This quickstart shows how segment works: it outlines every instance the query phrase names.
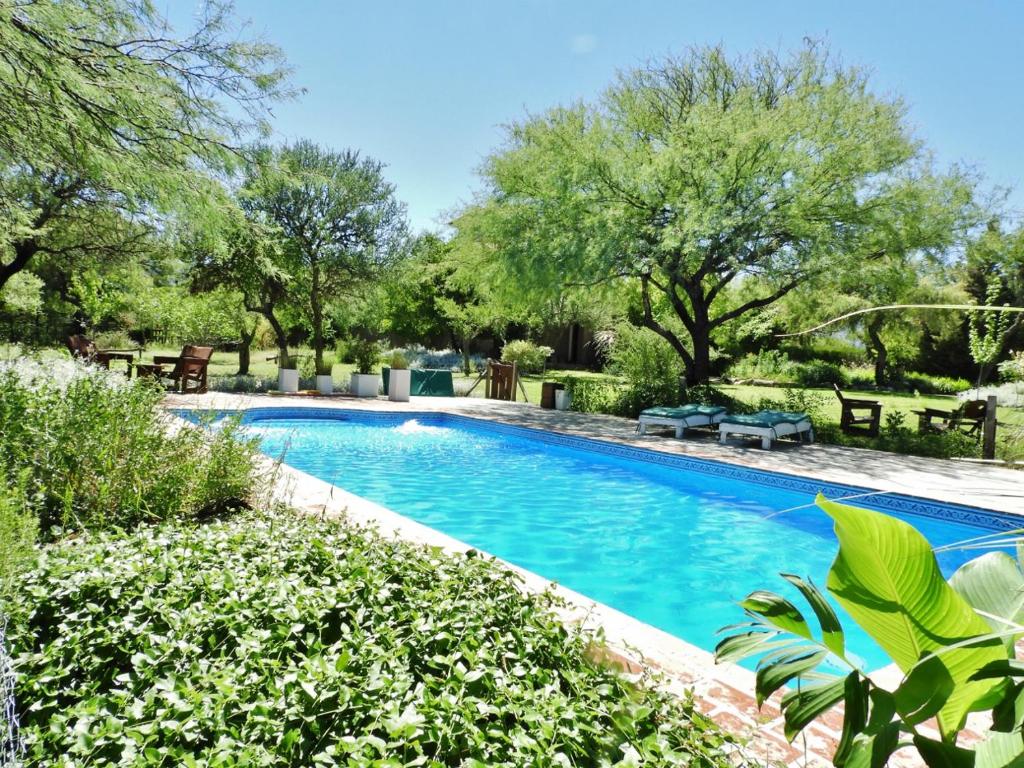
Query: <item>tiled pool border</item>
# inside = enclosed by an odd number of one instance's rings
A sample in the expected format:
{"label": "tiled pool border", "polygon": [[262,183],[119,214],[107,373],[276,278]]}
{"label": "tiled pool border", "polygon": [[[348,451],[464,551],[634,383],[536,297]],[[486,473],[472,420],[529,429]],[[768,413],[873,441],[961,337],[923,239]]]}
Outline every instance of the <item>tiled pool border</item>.
{"label": "tiled pool border", "polygon": [[177,413],[209,413],[216,417],[239,414],[248,422],[281,418],[320,419],[398,424],[413,419],[423,419],[438,423],[463,424],[497,434],[525,437],[549,444],[641,461],[649,463],[813,495],[821,492],[832,498],[871,495],[853,502],[875,509],[978,526],[994,530],[1014,530],[1022,527],[1021,517],[1013,514],[905,494],[815,479],[793,474],[746,467],[716,460],[669,454],[655,450],[623,445],[600,439],[563,434],[531,427],[507,424],[489,419],[437,411],[380,411],[357,409],[292,406],[269,406],[232,410],[196,409],[173,409]]}

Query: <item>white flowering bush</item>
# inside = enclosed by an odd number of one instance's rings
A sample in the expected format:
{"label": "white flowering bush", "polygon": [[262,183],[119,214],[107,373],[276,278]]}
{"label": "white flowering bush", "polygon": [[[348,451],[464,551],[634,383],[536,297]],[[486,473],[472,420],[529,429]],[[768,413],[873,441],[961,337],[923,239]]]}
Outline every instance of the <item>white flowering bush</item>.
{"label": "white flowering bush", "polygon": [[46,391],[63,393],[77,383],[87,380],[99,387],[116,390],[129,386],[129,379],[121,372],[111,371],[102,367],[67,358],[62,358],[43,360],[27,356],[9,360],[0,361],[0,377],[8,378],[24,389],[36,392]]}

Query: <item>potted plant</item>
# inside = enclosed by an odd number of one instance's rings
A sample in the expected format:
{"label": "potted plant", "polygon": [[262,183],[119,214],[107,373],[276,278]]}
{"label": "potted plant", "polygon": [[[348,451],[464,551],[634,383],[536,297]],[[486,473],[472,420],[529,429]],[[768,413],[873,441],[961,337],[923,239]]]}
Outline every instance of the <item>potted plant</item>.
{"label": "potted plant", "polygon": [[352,394],[357,397],[377,397],[380,386],[380,377],[372,372],[380,357],[380,351],[377,343],[366,340],[359,340],[351,344],[351,353],[357,370],[352,374],[350,388]]}
{"label": "potted plant", "polygon": [[279,368],[278,375],[278,391],[286,393],[296,393],[299,389],[299,379],[298,362],[296,356],[283,352],[278,357]]}
{"label": "potted plant", "polygon": [[320,363],[316,364],[316,387],[321,395],[329,395],[333,393],[333,382],[332,373],[334,362],[332,356],[324,356]]}
{"label": "potted plant", "polygon": [[409,369],[407,360],[401,352],[396,352],[391,356],[388,389],[389,400],[393,401],[408,402],[410,398],[411,380],[411,373]]}

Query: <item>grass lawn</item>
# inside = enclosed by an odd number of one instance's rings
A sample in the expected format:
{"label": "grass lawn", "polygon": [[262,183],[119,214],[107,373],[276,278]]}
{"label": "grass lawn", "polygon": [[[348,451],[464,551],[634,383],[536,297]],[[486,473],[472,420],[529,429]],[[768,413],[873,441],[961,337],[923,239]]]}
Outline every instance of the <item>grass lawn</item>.
{"label": "grass lawn", "polygon": [[[844,394],[854,399],[865,399],[878,401],[883,404],[882,414],[883,424],[887,413],[898,411],[906,415],[908,425],[915,426],[917,418],[911,411],[927,408],[950,410],[956,408],[959,402],[955,396],[933,395],[919,395],[903,392],[893,392],[889,393],[864,390],[843,389]],[[736,399],[749,403],[755,403],[762,398],[781,398],[783,390],[777,388],[742,385],[720,385],[720,389]],[[839,424],[841,409],[839,401],[833,391],[829,389],[807,389],[823,396],[823,410],[827,419]],[[1024,427],[1024,409],[1010,408],[1000,408],[997,416],[999,423]]]}

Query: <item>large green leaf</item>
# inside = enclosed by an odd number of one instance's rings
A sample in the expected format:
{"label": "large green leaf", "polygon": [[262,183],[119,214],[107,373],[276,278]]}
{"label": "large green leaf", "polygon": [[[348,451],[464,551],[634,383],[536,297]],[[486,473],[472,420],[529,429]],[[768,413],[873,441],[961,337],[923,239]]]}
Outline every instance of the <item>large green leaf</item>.
{"label": "large green leaf", "polygon": [[[990,615],[983,617],[995,632],[1011,629],[1024,618],[1024,576],[1016,559],[1005,553],[996,551],[985,554],[961,566],[952,576],[949,583],[973,608]],[[991,617],[1002,617],[1004,621]],[[1012,637],[1007,640],[1012,645]]]}
{"label": "large green leaf", "polygon": [[[830,501],[819,495],[816,503],[833,518],[840,548],[828,577],[827,588],[854,619],[885,650],[902,671],[908,672],[924,657],[951,644],[991,632],[988,625],[943,578],[928,541],[910,525],[888,515]],[[947,737],[961,728],[966,715],[1004,683],[997,680],[969,681],[972,674],[992,661],[1006,658],[1006,650],[1000,641],[988,640],[979,645],[957,648],[939,655],[953,682],[953,689],[937,716],[940,730]]]}
{"label": "large green leaf", "polygon": [[781,576],[796,587],[801,593],[811,606],[815,613],[821,629],[823,642],[838,658],[845,658],[845,646],[844,633],[837,616],[834,611],[818,588],[809,579],[805,580],[795,575],[783,573]]}
{"label": "large green leaf", "polygon": [[[790,741],[818,716],[831,709],[844,699],[848,682],[846,678],[836,678],[827,682],[809,686],[800,685],[786,692],[781,699],[781,707],[785,720],[785,735]],[[850,676],[858,679],[859,673],[851,672]]]}
{"label": "large green leaf", "polygon": [[977,745],[976,749],[975,768],[1017,768],[1024,765],[1024,739],[1019,731],[1009,732],[990,731],[984,740]]}

